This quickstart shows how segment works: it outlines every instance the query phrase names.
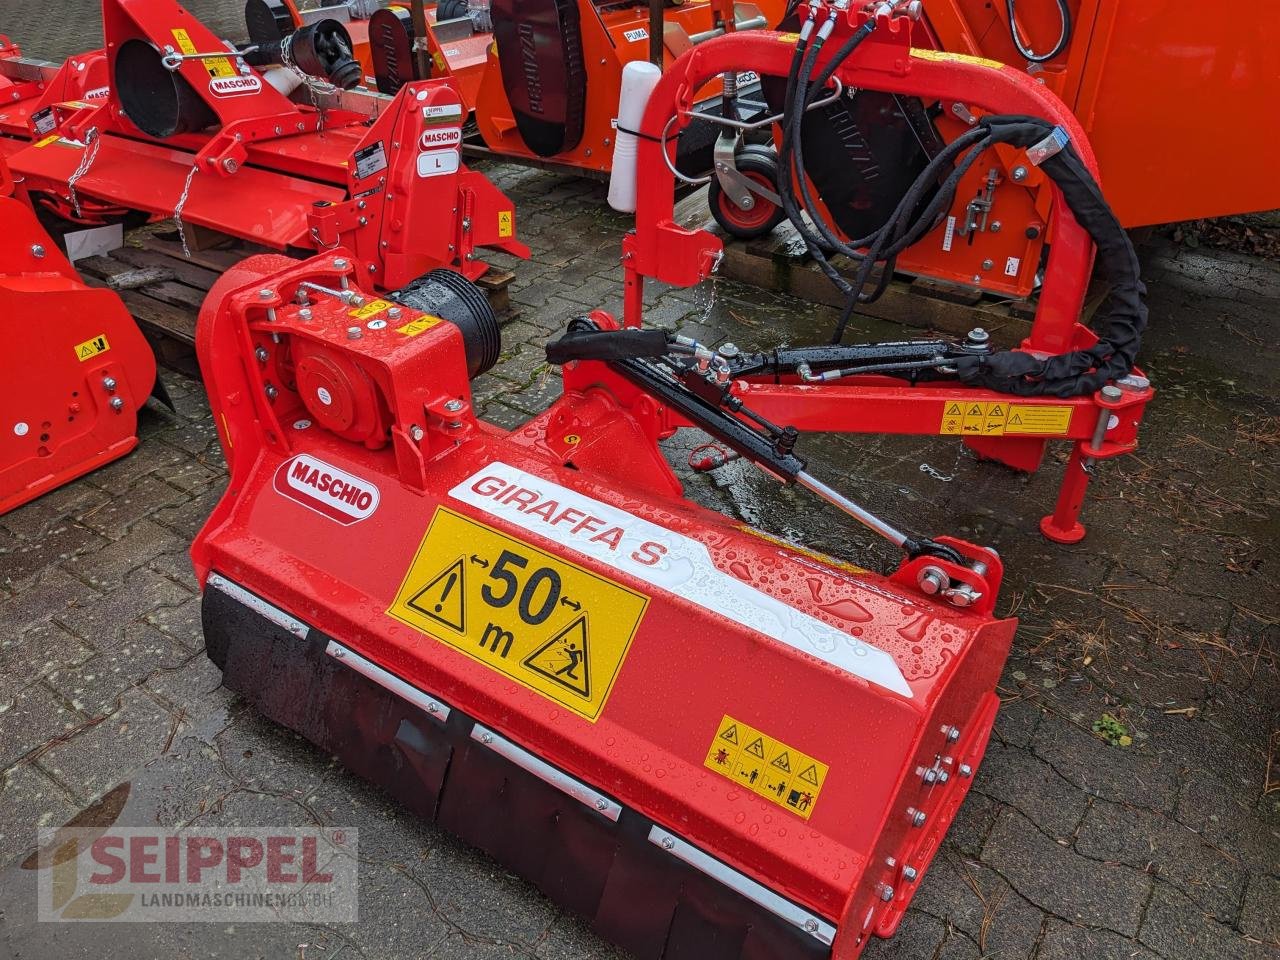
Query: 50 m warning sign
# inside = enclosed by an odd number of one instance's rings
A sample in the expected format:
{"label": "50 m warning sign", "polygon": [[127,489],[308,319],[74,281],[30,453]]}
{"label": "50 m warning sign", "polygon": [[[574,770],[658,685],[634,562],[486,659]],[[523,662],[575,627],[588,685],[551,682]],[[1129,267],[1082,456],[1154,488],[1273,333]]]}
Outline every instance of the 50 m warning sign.
{"label": "50 m warning sign", "polygon": [[599,719],[648,604],[649,597],[446,508],[439,508],[387,614],[437,639],[591,721]]}

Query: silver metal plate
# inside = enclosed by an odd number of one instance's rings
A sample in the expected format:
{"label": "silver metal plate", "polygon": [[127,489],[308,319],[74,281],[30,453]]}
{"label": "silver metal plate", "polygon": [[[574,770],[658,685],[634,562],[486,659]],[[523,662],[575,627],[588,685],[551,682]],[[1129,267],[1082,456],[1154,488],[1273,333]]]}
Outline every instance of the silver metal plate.
{"label": "silver metal plate", "polygon": [[207,588],[215,588],[250,609],[258,613],[271,622],[279,626],[301,639],[306,639],[310,630],[309,626],[235,583],[218,574],[210,574],[207,583]]}
{"label": "silver metal plate", "polygon": [[487,747],[528,772],[613,821],[618,821],[622,811],[621,805],[578,780],[559,770],[528,751],[488,729],[477,724],[473,729],[471,738]]}
{"label": "silver metal plate", "polygon": [[418,707],[442,726],[448,718],[452,709],[439,699],[405,681],[352,650],[334,641],[330,641],[326,648],[326,654],[376,683],[383,688]]}

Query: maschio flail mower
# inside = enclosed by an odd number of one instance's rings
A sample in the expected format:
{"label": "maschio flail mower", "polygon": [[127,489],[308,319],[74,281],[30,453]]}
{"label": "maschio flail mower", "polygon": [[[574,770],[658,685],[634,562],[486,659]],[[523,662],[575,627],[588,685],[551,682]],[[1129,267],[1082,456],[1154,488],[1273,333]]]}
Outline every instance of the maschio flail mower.
{"label": "maschio flail mower", "polygon": [[[407,85],[391,100],[351,90],[363,79],[344,26],[332,19],[277,30],[269,2],[250,0],[250,18],[258,40],[240,48],[220,40],[174,0],[103,0],[104,50],[73,58],[56,71],[31,74],[31,67],[0,59],[0,73],[14,89],[0,144],[23,191],[68,219],[90,222],[104,213],[123,210],[194,224],[283,251],[313,252],[344,247],[355,259],[362,281],[384,290],[397,290],[436,268],[452,269],[474,280],[487,269],[481,255],[486,246],[522,256],[513,204],[484,177],[462,165],[460,150],[466,108],[452,79],[430,79]],[[92,88],[78,78],[80,74],[97,78]]]}
{"label": "maschio flail mower", "polygon": [[[994,615],[1003,563],[990,547],[902,530],[838,492],[806,464],[801,429],[956,435],[991,457],[1032,469],[1050,438],[1074,443],[1061,503],[1044,528],[1059,540],[1075,539],[1089,463],[1131,450],[1150,388],[1131,364],[1146,317],[1133,249],[1099,194],[1088,144],[1061,102],[1022,73],[996,65],[915,53],[908,21],[887,6],[813,5],[799,35],[749,31],[703,43],[674,63],[653,91],[639,127],[638,229],[625,240],[625,327],[601,310],[577,320],[547,351],[564,368],[565,393],[547,412],[510,434],[475,419],[468,381],[496,362],[500,338],[492,317],[473,305],[371,299],[349,254],[338,250],[300,264],[276,256],[249,260],[220,279],[200,318],[198,351],[232,476],[228,490],[194,544],[208,650],[229,687],[386,789],[412,810],[471,841],[589,920],[594,929],[640,957],[856,957],[871,937],[893,934],[973,779],[998,710],[995,689],[1016,625]],[[720,242],[672,222],[674,140],[707,80],[744,65],[784,81],[794,113],[842,88],[934,98],[963,94],[980,119],[929,174],[874,247],[885,252],[933,222],[961,172],[990,150],[1010,153],[1049,181],[1059,222],[1033,334],[1022,350],[997,353],[983,337],[748,353],[704,345],[642,326],[643,279],[691,286],[712,274]],[[796,483],[901,547],[902,563],[886,576],[770,538],[687,501],[658,441],[691,426],[784,483]],[[1095,248],[1115,291],[1096,335],[1076,323]]]}

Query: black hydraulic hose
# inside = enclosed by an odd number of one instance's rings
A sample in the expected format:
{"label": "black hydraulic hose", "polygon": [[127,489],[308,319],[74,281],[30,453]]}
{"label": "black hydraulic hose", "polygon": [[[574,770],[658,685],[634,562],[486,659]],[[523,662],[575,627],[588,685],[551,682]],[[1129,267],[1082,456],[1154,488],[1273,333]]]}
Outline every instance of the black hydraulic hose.
{"label": "black hydraulic hose", "polygon": [[1056,0],[1061,20],[1062,27],[1059,40],[1049,52],[1042,54],[1036,54],[1023,41],[1016,22],[1016,0],[1006,0],[1006,6],[1009,22],[1010,36],[1019,54],[1030,63],[1047,63],[1063,53],[1071,40],[1073,31],[1073,20],[1067,0]]}

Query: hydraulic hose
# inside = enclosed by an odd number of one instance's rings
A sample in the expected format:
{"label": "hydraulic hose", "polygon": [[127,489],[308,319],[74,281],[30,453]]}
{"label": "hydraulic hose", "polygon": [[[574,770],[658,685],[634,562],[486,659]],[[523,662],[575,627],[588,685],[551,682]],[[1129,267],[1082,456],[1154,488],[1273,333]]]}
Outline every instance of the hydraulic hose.
{"label": "hydraulic hose", "polygon": [[1016,0],[1005,0],[1011,38],[1020,55],[1029,62],[1044,63],[1051,61],[1063,53],[1070,42],[1073,31],[1073,20],[1067,0],[1056,0],[1061,20],[1061,31],[1058,41],[1049,52],[1042,54],[1034,53],[1022,39],[1016,20]]}

